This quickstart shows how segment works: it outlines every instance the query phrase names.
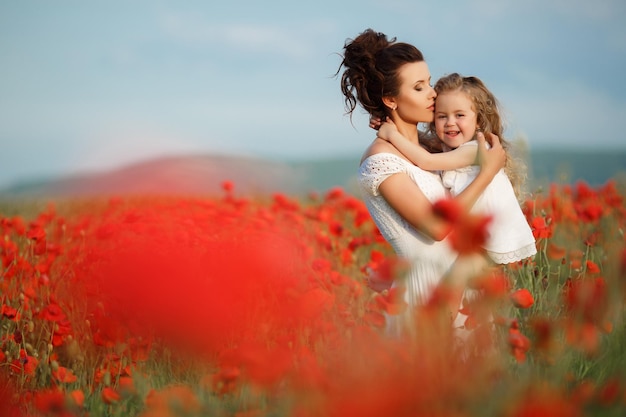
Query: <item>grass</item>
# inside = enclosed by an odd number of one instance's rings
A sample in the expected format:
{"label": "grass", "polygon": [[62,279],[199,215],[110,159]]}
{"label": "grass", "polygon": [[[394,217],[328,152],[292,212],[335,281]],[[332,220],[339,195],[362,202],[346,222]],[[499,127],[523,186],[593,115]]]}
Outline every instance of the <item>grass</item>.
{"label": "grass", "polygon": [[[602,186],[556,185],[528,200],[522,207],[537,237],[538,254],[534,259],[491,272],[477,280],[481,296],[471,309],[467,342],[459,344],[436,299],[412,311],[390,293],[375,293],[364,285],[366,270],[391,273],[394,257],[388,244],[381,238],[361,201],[339,188],[303,199],[281,194],[259,198],[238,195],[229,185],[220,197],[105,198],[84,200],[4,202],[0,204],[0,415],[33,416],[360,416],[599,416],[619,416],[626,410],[626,374],[624,305],[626,265],[623,192],[614,182]],[[385,316],[402,312],[415,316],[414,337],[397,340],[384,335]],[[511,294],[526,289],[533,298],[522,307],[512,302]]]}

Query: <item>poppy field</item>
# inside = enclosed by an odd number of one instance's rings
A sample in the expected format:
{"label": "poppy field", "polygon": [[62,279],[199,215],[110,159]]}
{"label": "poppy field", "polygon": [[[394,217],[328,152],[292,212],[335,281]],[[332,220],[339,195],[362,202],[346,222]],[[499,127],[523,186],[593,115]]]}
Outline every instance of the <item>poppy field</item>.
{"label": "poppy field", "polygon": [[[612,180],[602,186],[556,185],[534,194],[522,206],[536,239],[538,253],[533,259],[493,270],[469,281],[475,296],[463,303],[464,329],[453,329],[443,309],[444,298],[437,290],[427,304],[409,312],[402,300],[402,287],[376,293],[365,284],[368,277],[401,281],[404,264],[379,234],[362,201],[339,187],[302,197],[277,194],[265,196],[238,195],[235,183],[225,182],[220,196],[134,196],[80,199],[25,205],[0,204],[0,416],[99,416],[366,417],[373,416],[532,417],[623,416],[626,411],[626,328],[624,304],[626,293],[626,213],[623,190]],[[459,220],[453,243],[466,250],[479,250],[481,221]],[[396,314],[414,315],[414,329],[403,339],[385,335],[386,317]]]}

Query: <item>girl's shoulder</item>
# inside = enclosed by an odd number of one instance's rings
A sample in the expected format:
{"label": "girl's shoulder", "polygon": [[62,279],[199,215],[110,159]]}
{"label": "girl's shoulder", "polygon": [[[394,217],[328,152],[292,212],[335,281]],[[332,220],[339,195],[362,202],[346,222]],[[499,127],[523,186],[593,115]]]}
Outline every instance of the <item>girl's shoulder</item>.
{"label": "girl's shoulder", "polygon": [[[477,147],[478,145],[478,141],[474,139],[473,139],[466,142],[462,144],[458,146],[460,147],[458,148],[466,146],[471,147],[469,146]],[[486,142],[487,147],[489,147],[489,144]]]}

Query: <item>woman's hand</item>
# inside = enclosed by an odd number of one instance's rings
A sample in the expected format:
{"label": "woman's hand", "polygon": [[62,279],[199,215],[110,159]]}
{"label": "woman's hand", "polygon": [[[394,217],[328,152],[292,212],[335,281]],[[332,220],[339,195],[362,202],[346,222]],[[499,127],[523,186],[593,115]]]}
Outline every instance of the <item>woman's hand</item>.
{"label": "woman's hand", "polygon": [[481,168],[481,171],[493,176],[502,168],[504,167],[506,160],[506,153],[501,144],[498,136],[488,132],[491,148],[487,149],[485,135],[481,132],[477,132],[478,150],[478,162]]}

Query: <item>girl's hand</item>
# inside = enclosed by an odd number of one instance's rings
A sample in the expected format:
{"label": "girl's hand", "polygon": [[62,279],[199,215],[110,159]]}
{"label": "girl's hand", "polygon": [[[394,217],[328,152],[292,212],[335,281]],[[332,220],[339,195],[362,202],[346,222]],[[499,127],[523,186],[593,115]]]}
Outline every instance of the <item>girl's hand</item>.
{"label": "girl's hand", "polygon": [[478,149],[478,162],[482,171],[495,175],[500,169],[504,167],[506,159],[506,153],[501,144],[498,136],[488,132],[491,149],[487,149],[486,143],[486,139],[482,131],[477,133]]}
{"label": "girl's hand", "polygon": [[391,142],[393,135],[398,133],[397,127],[393,121],[388,117],[382,125],[378,129],[378,137],[387,141]]}
{"label": "girl's hand", "polygon": [[375,130],[377,130],[381,127],[382,123],[382,120],[379,118],[371,115],[369,123],[369,127]]}

